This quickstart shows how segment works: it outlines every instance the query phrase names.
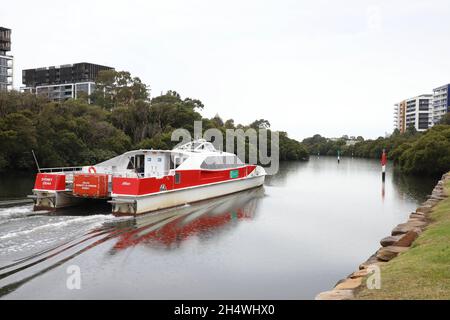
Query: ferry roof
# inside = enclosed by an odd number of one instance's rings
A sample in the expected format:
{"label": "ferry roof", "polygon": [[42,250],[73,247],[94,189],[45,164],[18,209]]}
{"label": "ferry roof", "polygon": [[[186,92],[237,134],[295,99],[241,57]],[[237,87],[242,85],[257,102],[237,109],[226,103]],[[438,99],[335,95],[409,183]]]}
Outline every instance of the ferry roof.
{"label": "ferry roof", "polygon": [[213,144],[203,139],[199,139],[188,143],[178,146],[171,150],[149,149],[144,149],[132,150],[110,159],[103,162],[97,164],[97,166],[115,166],[120,167],[128,164],[129,158],[133,156],[141,154],[154,153],[168,153],[176,155],[185,155],[191,158],[193,157],[198,158],[203,158],[206,156],[216,155],[219,153],[223,155],[231,155],[235,156],[234,153],[223,152],[216,149]]}

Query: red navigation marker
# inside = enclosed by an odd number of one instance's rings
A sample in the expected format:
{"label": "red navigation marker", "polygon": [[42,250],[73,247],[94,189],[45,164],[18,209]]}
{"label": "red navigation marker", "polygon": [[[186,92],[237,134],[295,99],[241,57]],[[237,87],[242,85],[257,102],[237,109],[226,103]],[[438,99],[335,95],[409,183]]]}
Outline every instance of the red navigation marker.
{"label": "red navigation marker", "polygon": [[384,148],[382,153],[381,160],[381,165],[384,166],[385,166],[387,162],[387,158],[386,155]]}
{"label": "red navigation marker", "polygon": [[382,172],[382,180],[384,183],[385,179],[385,172],[387,160],[387,158],[386,153],[384,148],[382,154],[381,158]]}

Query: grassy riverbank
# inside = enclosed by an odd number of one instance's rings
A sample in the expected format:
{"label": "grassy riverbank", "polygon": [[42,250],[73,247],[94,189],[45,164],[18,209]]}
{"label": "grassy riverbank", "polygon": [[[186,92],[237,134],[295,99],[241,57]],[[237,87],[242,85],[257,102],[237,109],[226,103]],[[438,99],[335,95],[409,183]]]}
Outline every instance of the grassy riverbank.
{"label": "grassy riverbank", "polygon": [[[369,290],[364,287],[356,296],[357,299],[450,299],[450,198],[446,198],[433,208],[431,215],[432,222],[413,244],[410,250],[381,266],[381,289],[377,290]],[[445,188],[446,195],[450,195],[450,180],[446,179]]]}

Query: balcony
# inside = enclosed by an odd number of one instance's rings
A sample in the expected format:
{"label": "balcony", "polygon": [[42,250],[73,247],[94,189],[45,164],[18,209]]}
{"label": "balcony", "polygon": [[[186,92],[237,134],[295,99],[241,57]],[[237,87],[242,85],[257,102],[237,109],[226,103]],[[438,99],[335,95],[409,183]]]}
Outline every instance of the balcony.
{"label": "balcony", "polygon": [[11,51],[11,44],[9,43],[1,43],[0,41],[0,51]]}

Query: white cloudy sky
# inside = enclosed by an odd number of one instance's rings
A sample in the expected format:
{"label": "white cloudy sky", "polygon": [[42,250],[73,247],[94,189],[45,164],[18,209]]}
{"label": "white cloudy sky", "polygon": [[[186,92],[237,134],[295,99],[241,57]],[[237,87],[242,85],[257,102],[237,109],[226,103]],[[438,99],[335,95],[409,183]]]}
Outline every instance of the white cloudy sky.
{"label": "white cloudy sky", "polygon": [[300,139],[318,133],[328,136],[357,135],[376,137],[392,130],[392,110],[394,102],[422,93],[431,92],[433,88],[450,81],[450,5],[447,0],[355,0],[343,1],[331,0],[217,1],[207,0],[61,1],[26,1],[17,0],[8,2],[5,10],[0,10],[0,25],[13,29],[13,54],[15,58],[15,86],[21,86],[21,69],[85,61],[112,66],[119,70],[128,70],[152,86],[152,95],[171,89],[178,91],[184,97],[200,98],[206,105],[204,116],[212,116],[218,113],[223,119],[234,118],[236,122],[248,123],[257,118],[269,119],[274,129],[287,131],[291,137]]}

